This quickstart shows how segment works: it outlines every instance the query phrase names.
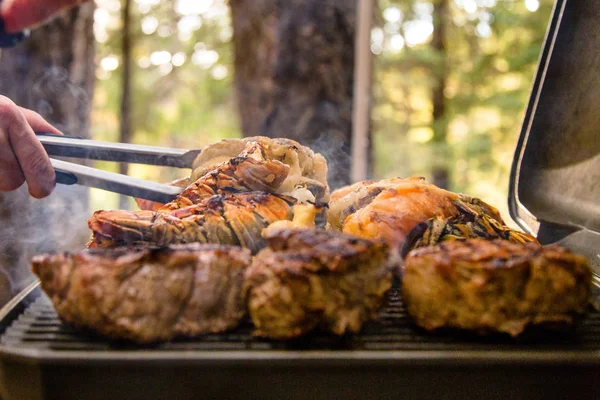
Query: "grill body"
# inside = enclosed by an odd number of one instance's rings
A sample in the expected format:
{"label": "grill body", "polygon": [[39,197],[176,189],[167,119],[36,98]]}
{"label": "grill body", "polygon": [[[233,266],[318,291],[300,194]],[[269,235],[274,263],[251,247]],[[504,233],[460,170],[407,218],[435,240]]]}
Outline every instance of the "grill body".
{"label": "grill body", "polygon": [[[342,338],[316,334],[290,344],[253,338],[249,322],[233,332],[141,348],[126,343],[112,342],[74,330],[60,323],[49,301],[35,283],[0,311],[0,396],[3,400],[50,399],[254,399],[363,399],[367,398],[466,399],[600,399],[600,313],[594,310],[581,323],[576,331],[559,334],[535,334],[516,340],[501,336],[483,338],[454,333],[426,334],[413,327],[406,317],[398,289],[392,290],[387,308],[381,314],[379,320],[368,324],[360,334]],[[600,2],[593,0],[557,0],[527,109],[512,168],[509,200],[512,218],[543,243],[557,242],[588,256],[594,267],[596,284],[600,285],[600,247],[599,192],[600,150],[597,133],[600,78],[593,71],[600,71],[600,23]]]}
{"label": "grill body", "polygon": [[195,340],[181,340],[149,347],[141,347],[121,342],[111,342],[93,335],[76,331],[60,322],[48,299],[35,283],[5,308],[0,325],[0,393],[3,399],[191,399],[258,398],[262,399],[401,398],[528,398],[532,396],[547,399],[572,397],[600,398],[600,386],[596,384],[600,373],[600,312],[593,311],[573,332],[542,334],[534,332],[518,341],[504,336],[480,337],[454,332],[435,334],[421,332],[407,319],[398,288],[391,290],[388,305],[378,320],[367,325],[360,334],[341,338],[316,334],[299,341],[288,343],[258,339],[252,336],[250,322],[227,334],[208,335]]}

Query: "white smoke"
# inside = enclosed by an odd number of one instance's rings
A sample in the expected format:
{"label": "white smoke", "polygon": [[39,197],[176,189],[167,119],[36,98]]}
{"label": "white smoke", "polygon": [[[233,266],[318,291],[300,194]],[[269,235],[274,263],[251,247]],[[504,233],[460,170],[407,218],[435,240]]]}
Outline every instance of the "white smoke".
{"label": "white smoke", "polygon": [[39,200],[30,197],[26,185],[14,192],[0,194],[0,219],[2,223],[0,230],[0,305],[4,303],[36,278],[31,271],[30,261],[33,256],[42,253],[52,253],[70,250],[75,251],[83,248],[89,236],[86,221],[90,214],[87,198],[87,188],[79,186],[66,186],[58,185],[52,195],[45,199]]}

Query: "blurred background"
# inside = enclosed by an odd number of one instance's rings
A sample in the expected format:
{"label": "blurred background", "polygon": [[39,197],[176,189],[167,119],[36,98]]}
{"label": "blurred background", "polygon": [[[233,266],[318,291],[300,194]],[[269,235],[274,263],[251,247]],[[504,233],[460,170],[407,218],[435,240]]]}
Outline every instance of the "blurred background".
{"label": "blurred background", "polygon": [[[0,54],[0,92],[20,105],[36,110],[67,134],[105,140],[185,148],[198,148],[223,138],[259,135],[294,138],[324,153],[331,165],[330,182],[335,188],[349,183],[356,3],[348,0],[275,1],[271,0],[95,0],[60,16],[49,24],[34,31],[28,42]],[[508,179],[513,153],[552,7],[550,0],[378,0],[370,38],[373,61],[369,172],[372,178],[423,176],[439,186],[478,197],[498,207],[510,225],[507,207]],[[0,196],[0,305],[31,279],[28,259],[37,252],[81,248],[89,236],[85,220],[94,209],[135,208],[133,200],[102,191],[60,187],[48,200],[29,200],[25,189]],[[145,166],[96,163],[98,167],[165,183],[183,176],[186,171]]]}

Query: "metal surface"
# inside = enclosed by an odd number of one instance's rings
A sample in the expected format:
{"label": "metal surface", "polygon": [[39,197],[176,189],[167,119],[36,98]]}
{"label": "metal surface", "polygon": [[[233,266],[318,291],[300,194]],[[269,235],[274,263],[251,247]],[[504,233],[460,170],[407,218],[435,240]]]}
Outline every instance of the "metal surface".
{"label": "metal surface", "polygon": [[111,142],[105,142],[65,136],[39,133],[37,135],[49,156],[67,157],[98,160],[133,163],[181,168],[191,168],[196,157],[200,154],[201,150],[189,150]]}
{"label": "metal surface", "polygon": [[[196,157],[200,154],[201,150],[188,150],[89,140],[81,138],[41,133],[37,133],[38,138],[44,147],[49,156],[65,157],[87,159],[155,165],[182,168],[191,168]],[[69,162],[58,160],[51,158],[51,162],[56,172],[56,180],[58,184],[72,185],[77,184],[102,189],[121,194],[163,203],[167,203],[185,189],[158,183],[130,177],[125,175],[113,173]]]}
{"label": "metal surface", "polygon": [[163,184],[157,183],[97,169],[51,158],[50,161],[56,172],[57,183],[69,185],[77,184],[102,189],[121,194],[163,203],[168,203],[175,197],[182,192],[184,188]]}
{"label": "metal surface", "polygon": [[[408,386],[426,397],[454,393],[466,395],[476,388],[480,391],[490,379],[494,384],[495,395],[506,395],[505,389],[517,393],[545,383],[548,371],[563,370],[568,377],[577,370],[577,377],[571,383],[590,385],[586,391],[591,394],[592,377],[600,375],[600,313],[592,312],[575,332],[539,335],[517,340],[503,336],[484,338],[453,333],[429,334],[418,330],[408,322],[398,289],[391,290],[388,307],[380,314],[380,320],[367,325],[360,334],[341,338],[324,335],[313,335],[292,343],[262,340],[252,337],[250,324],[246,323],[231,333],[207,335],[196,340],[180,340],[153,346],[139,347],[128,343],[107,341],[93,335],[76,331],[60,322],[48,299],[34,283],[0,313],[0,391],[6,400],[35,398],[41,392],[44,398],[107,398],[109,389],[111,398],[147,398],[150,393],[168,393],[171,398],[193,398],[210,393],[217,398],[240,396],[246,398],[304,398],[318,386],[321,391],[310,395],[320,399],[345,392],[342,384],[353,388],[348,398],[369,398],[369,392],[379,396],[405,393]],[[241,382],[255,379],[252,393],[239,392]],[[434,376],[442,382],[452,380],[451,386],[429,386]],[[278,389],[267,390],[263,385],[270,380],[278,381]],[[29,392],[24,393],[18,382],[29,381]],[[281,397],[283,387],[289,390],[288,396]],[[503,387],[503,378],[512,380]],[[295,382],[303,382],[305,386],[297,387]],[[78,388],[74,393],[65,388]],[[353,378],[354,383],[344,381]]]}
{"label": "metal surface", "polygon": [[600,98],[600,54],[598,50],[600,43],[600,1],[574,1],[558,0],[551,21],[515,155],[511,175],[509,203],[512,217],[525,230],[536,235],[543,244],[558,242],[587,256],[593,264],[596,275],[600,274],[600,161],[600,114],[598,107]]}

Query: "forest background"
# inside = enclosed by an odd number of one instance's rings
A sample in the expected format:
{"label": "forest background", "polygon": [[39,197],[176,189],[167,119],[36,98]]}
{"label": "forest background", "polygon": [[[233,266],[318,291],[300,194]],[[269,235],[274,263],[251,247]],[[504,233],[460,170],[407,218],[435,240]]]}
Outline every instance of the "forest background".
{"label": "forest background", "polygon": [[[525,107],[552,6],[552,1],[524,0],[453,0],[447,2],[449,21],[444,27],[443,48],[435,43],[434,17],[443,2],[379,0],[371,38],[371,48],[374,58],[372,121],[373,178],[423,176],[432,181],[437,170],[447,174],[448,189],[478,196],[500,208],[507,218],[508,174]],[[225,0],[180,1],[136,0],[132,9],[133,101],[133,142],[187,148],[196,148],[223,138],[242,136],[235,98],[230,14]],[[92,119],[92,134],[95,139],[119,141],[122,53],[121,30],[121,2],[117,0],[97,0],[94,29],[97,45],[96,89]],[[176,177],[177,171],[132,165],[130,174],[146,179],[168,181]],[[92,208],[118,208],[118,195],[99,191],[92,196]],[[438,91],[444,98],[442,115],[434,115],[434,102]],[[103,168],[112,169],[114,165],[106,164]]]}
{"label": "forest background", "polygon": [[[256,106],[275,83],[277,87],[269,102],[294,108],[294,99],[303,97],[301,79],[310,79],[312,55],[323,66],[320,44],[300,44],[305,29],[318,32],[329,47],[325,55],[338,64],[341,72],[323,76],[318,93],[330,91],[341,100],[325,110],[333,110],[329,118],[339,120],[343,137],[350,134],[349,114],[345,105],[351,98],[355,2],[350,0],[308,0],[304,2],[264,0],[96,0],[36,31],[26,47],[0,53],[0,92],[19,104],[36,110],[67,133],[96,139],[183,148],[198,148],[221,139],[262,132],[251,121],[259,120]],[[474,195],[498,207],[507,221],[508,178],[513,154],[553,4],[551,0],[378,0],[371,35],[371,51],[373,58],[373,81],[370,177],[375,178],[422,176],[445,188]],[[0,304],[32,278],[28,266],[30,256],[39,251],[75,248],[84,244],[88,234],[84,219],[95,209],[135,208],[133,200],[103,191],[59,188],[51,200],[33,201],[23,193],[0,195]],[[165,183],[182,176],[185,171],[138,165],[119,165],[97,162],[96,167]],[[289,50],[287,69],[271,71],[261,65],[261,57],[270,57],[275,42],[295,45]],[[346,142],[335,154],[325,143],[315,150],[329,152],[330,159],[341,159],[350,152]],[[293,134],[276,121],[271,136],[307,136],[310,132]],[[240,35],[244,26],[256,27],[258,35]],[[256,82],[240,86],[238,78]],[[279,17],[273,17],[275,7],[280,7]],[[263,78],[270,73],[276,78],[268,81]]]}

